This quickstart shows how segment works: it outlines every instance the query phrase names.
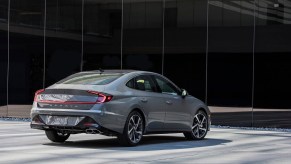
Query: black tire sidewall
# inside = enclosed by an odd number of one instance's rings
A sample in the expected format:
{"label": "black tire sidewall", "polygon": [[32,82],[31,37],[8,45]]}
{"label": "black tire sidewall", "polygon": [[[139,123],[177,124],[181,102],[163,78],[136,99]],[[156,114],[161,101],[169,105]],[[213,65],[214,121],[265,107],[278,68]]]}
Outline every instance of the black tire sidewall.
{"label": "black tire sidewall", "polygon": [[59,135],[57,131],[55,130],[46,130],[45,133],[48,139],[52,141],[53,142],[65,142],[70,136],[70,134],[68,134],[64,136]]}

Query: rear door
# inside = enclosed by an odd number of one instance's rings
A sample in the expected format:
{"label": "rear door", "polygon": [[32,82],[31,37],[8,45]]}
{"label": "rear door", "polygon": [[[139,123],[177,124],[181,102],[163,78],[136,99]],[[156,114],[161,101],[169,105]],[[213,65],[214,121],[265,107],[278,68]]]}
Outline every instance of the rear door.
{"label": "rear door", "polygon": [[163,98],[162,94],[157,93],[157,87],[151,77],[147,75],[139,75],[128,82],[127,85],[130,89],[131,88],[135,89],[135,95],[139,102],[139,103],[143,110],[146,116],[147,120],[147,131],[159,131],[163,129],[164,127],[165,112],[164,107],[161,103]]}

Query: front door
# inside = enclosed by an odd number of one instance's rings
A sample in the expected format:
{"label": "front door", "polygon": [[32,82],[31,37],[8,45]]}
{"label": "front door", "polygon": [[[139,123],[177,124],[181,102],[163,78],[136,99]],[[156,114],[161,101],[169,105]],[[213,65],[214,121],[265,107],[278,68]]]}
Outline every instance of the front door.
{"label": "front door", "polygon": [[180,90],[176,87],[169,81],[163,78],[158,76],[154,76],[154,78],[157,84],[160,89],[160,94],[164,95],[163,96],[163,101],[165,112],[165,122],[164,126],[165,130],[172,131],[180,131],[187,130],[188,127],[189,129],[190,116],[189,111],[186,107],[186,103],[187,103],[185,99],[181,97],[180,92]]}

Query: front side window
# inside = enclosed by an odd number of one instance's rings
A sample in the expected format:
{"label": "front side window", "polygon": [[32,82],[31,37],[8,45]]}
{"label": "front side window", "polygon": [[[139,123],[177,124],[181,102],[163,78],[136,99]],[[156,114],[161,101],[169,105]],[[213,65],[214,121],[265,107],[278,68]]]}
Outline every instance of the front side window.
{"label": "front side window", "polygon": [[154,76],[155,79],[157,83],[159,88],[160,88],[161,92],[166,94],[177,95],[179,94],[179,90],[173,85],[168,81],[167,80],[157,76]]}
{"label": "front side window", "polygon": [[131,88],[143,91],[147,91],[154,92],[156,90],[155,87],[154,83],[150,77],[143,75],[136,77],[129,81],[126,85],[127,86],[130,88]]}
{"label": "front side window", "polygon": [[90,85],[105,85],[110,83],[122,76],[123,75],[118,73],[114,74],[109,74],[91,73],[79,73],[72,75],[56,83],[59,84],[73,84]]}

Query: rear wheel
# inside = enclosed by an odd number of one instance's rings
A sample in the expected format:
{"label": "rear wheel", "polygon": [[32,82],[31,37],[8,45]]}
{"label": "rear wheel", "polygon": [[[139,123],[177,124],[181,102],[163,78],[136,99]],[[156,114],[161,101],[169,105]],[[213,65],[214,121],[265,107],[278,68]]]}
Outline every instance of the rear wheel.
{"label": "rear wheel", "polygon": [[199,140],[203,139],[206,135],[208,130],[208,119],[207,115],[204,111],[200,110],[199,110],[194,117],[192,128],[191,132],[184,132],[184,135],[187,139],[192,140]]}
{"label": "rear wheel", "polygon": [[144,121],[142,116],[139,112],[135,111],[134,111],[129,114],[129,115],[126,122],[123,133],[118,136],[118,139],[121,145],[128,146],[134,146],[138,144],[141,140],[143,135],[144,125]]}
{"label": "rear wheel", "polygon": [[46,130],[45,132],[48,139],[52,141],[53,142],[64,142],[69,138],[70,134],[68,133],[61,133],[54,130]]}

